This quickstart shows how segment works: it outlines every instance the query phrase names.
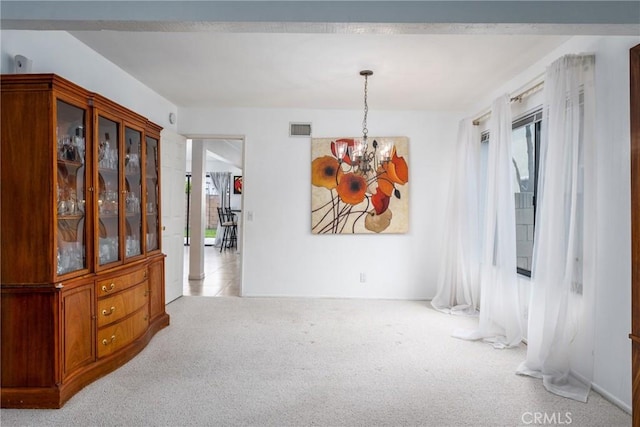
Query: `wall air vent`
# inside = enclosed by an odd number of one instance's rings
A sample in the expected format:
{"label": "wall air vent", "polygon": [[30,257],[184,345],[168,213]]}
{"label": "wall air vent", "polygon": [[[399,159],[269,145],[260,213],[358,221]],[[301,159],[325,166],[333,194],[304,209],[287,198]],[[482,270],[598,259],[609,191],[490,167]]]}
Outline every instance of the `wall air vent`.
{"label": "wall air vent", "polygon": [[290,124],[289,135],[293,137],[307,137],[311,136],[311,123],[295,123],[291,122]]}

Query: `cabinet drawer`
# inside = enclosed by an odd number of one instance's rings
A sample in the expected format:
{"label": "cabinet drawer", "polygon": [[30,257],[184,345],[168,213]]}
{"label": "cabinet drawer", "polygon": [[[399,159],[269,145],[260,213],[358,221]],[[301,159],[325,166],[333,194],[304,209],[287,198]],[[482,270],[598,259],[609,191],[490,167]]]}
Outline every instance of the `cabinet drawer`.
{"label": "cabinet drawer", "polygon": [[98,330],[98,336],[97,345],[99,358],[110,354],[125,346],[143,334],[148,329],[148,306],[145,306],[131,316],[117,323],[105,327]]}
{"label": "cabinet drawer", "polygon": [[147,268],[141,268],[141,269],[131,273],[112,277],[111,278],[98,281],[96,287],[96,293],[99,298],[107,296],[136,285],[145,280],[147,276]]}
{"label": "cabinet drawer", "polygon": [[132,313],[148,303],[148,282],[145,281],[132,288],[109,297],[98,300],[97,319],[98,317],[98,327],[102,327],[109,324],[117,321]]}

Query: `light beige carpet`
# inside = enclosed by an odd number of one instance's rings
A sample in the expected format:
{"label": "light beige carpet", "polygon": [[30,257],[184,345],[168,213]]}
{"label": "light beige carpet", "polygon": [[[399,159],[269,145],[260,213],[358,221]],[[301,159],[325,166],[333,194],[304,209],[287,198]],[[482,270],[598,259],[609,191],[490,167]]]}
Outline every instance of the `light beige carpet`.
{"label": "light beige carpet", "polygon": [[461,341],[450,337],[451,330],[460,327],[473,328],[477,319],[445,315],[430,308],[428,302],[373,300],[182,297],[166,307],[171,316],[171,325],[159,333],[142,353],[123,367],[83,389],[60,410],[1,410],[0,417],[2,426],[313,426],[505,426],[533,425],[535,414],[576,426],[631,426],[631,417],[592,391],[587,405],[547,393],[539,380],[515,375],[515,369],[525,356],[525,348],[496,350],[486,343]]}

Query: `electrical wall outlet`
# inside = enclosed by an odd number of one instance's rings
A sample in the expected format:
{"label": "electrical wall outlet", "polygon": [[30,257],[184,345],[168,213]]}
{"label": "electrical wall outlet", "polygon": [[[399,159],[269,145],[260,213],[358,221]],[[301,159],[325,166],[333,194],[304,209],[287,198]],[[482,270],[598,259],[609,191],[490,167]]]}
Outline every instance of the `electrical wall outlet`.
{"label": "electrical wall outlet", "polygon": [[366,273],[362,272],[360,274],[360,283],[365,283],[366,281]]}

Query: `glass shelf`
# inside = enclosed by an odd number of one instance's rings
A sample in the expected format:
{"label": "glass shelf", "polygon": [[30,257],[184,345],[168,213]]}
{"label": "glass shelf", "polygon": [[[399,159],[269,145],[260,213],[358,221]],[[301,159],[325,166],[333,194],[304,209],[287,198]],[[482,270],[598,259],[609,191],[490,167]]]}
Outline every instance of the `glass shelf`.
{"label": "glass shelf", "polygon": [[68,220],[66,221],[75,220],[79,220],[84,218],[84,214],[59,214],[57,218],[60,220]]}
{"label": "glass shelf", "polygon": [[83,166],[84,163],[79,161],[69,160],[59,158],[58,157],[57,162],[59,165],[65,165],[78,168],[82,166]]}

